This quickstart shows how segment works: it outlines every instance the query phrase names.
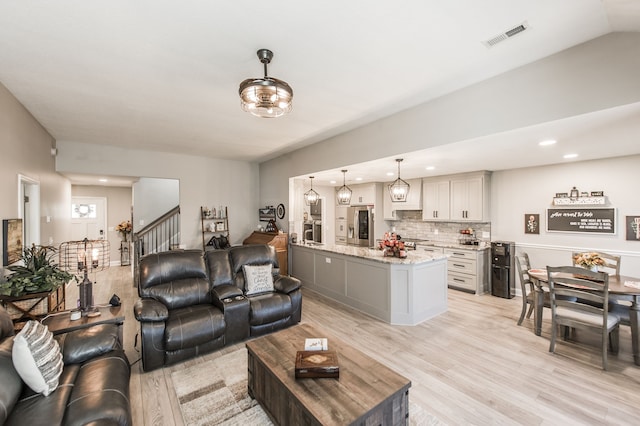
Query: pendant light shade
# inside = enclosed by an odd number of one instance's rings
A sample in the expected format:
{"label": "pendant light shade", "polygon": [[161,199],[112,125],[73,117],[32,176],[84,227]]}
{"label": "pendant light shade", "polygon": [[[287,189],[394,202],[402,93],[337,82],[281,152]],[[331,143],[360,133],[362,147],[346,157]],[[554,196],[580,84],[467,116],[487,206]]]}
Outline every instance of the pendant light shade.
{"label": "pendant light shade", "polygon": [[388,185],[390,195],[392,202],[406,202],[410,189],[410,185],[405,181],[400,178],[400,164],[404,159],[396,159],[398,166],[398,177],[393,183]]}
{"label": "pendant light shade", "polygon": [[316,205],[318,202],[319,198],[320,198],[318,193],[314,190],[313,189],[312,184],[314,176],[310,176],[311,185],[311,189],[308,191],[304,193],[304,198],[306,205]]}
{"label": "pendant light shade", "polygon": [[337,204],[342,205],[349,205],[351,201],[352,191],[346,184],[346,174],[347,170],[341,170],[343,174],[343,187],[339,188],[336,194]]}
{"label": "pendant light shade", "polygon": [[267,49],[261,49],[256,52],[259,59],[264,66],[264,78],[246,79],[240,84],[239,91],[242,109],[256,116],[264,118],[275,118],[291,111],[292,107],[293,90],[286,82],[268,76],[267,71],[267,66],[273,57],[273,53]]}

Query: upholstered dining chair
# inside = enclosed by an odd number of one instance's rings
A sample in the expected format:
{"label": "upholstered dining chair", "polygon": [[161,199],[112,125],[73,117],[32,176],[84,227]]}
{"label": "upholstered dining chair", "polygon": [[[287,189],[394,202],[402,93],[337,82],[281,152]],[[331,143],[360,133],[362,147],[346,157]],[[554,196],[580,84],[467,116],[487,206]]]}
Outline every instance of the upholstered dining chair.
{"label": "upholstered dining chair", "polygon": [[[594,253],[600,256],[604,260],[605,264],[598,267],[598,272],[605,272],[611,275],[620,276],[620,268],[621,256],[613,255],[603,252],[590,251],[590,253]],[[573,265],[576,266],[575,260],[577,255],[581,254],[581,252],[572,252]]]}
{"label": "upholstered dining chair", "polygon": [[[548,281],[552,315],[552,332],[549,352],[555,352],[556,338],[559,326],[562,326],[566,333],[567,327],[592,331],[601,333],[602,365],[604,371],[608,369],[607,361],[609,337],[612,348],[612,352],[617,353],[618,347],[620,321],[617,315],[609,312],[609,275],[604,272],[594,272],[580,267],[570,266],[551,267],[547,266]],[[575,300],[562,299],[558,296],[575,297]]]}

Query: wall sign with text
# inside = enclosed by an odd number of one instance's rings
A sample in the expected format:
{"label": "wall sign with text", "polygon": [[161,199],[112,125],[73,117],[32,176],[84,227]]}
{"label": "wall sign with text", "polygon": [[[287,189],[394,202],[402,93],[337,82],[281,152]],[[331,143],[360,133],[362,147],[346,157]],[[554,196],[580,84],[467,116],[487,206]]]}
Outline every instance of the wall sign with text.
{"label": "wall sign with text", "polygon": [[582,208],[566,209],[547,209],[547,231],[552,232],[569,232],[599,234],[616,234],[616,208]]}

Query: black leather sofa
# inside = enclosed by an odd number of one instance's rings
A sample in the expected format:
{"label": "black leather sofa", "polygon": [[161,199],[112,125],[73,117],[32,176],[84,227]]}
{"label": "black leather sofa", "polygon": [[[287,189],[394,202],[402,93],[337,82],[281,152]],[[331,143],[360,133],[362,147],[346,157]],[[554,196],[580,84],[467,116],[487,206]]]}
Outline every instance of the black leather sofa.
{"label": "black leather sofa", "polygon": [[65,365],[56,390],[47,396],[35,393],[23,382],[13,366],[12,353],[14,331],[12,320],[4,308],[0,307],[0,424],[9,425],[132,425],[129,391],[130,368],[128,360],[121,348],[116,325],[100,325],[55,336],[60,345]]}
{"label": "black leather sofa", "polygon": [[[267,245],[247,245],[233,247],[227,250],[213,250],[204,252],[197,250],[171,251],[147,255],[140,260],[138,290],[140,298],[134,306],[134,316],[140,323],[143,370],[148,371],[218,349],[229,344],[284,328],[300,322],[302,298],[300,281],[292,277],[280,275],[275,249]],[[243,265],[272,265],[273,291],[248,296]]]}

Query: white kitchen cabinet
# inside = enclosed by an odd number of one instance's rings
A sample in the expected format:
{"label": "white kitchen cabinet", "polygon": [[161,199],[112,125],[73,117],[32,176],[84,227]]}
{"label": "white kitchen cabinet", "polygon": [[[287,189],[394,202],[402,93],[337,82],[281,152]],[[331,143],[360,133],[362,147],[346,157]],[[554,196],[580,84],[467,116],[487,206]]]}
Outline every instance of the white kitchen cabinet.
{"label": "white kitchen cabinet", "polygon": [[352,195],[350,205],[375,205],[375,182],[370,184],[362,184],[349,186],[352,190]]}
{"label": "white kitchen cabinet", "polygon": [[347,215],[348,207],[346,206],[341,206],[339,205],[335,207],[335,219],[338,220],[345,220],[347,219]]}
{"label": "white kitchen cabinet", "polygon": [[464,175],[450,180],[450,219],[457,221],[485,221],[489,220],[489,180],[490,178],[488,173]]}
{"label": "white kitchen cabinet", "polygon": [[423,194],[423,201],[422,216],[423,220],[450,220],[450,182],[448,179],[444,180],[436,180],[424,179],[422,184]]}
{"label": "white kitchen cabinet", "polygon": [[347,221],[344,219],[336,219],[335,238],[335,243],[345,245],[347,244]]}
{"label": "white kitchen cabinet", "polygon": [[397,215],[396,211],[403,210],[422,210],[423,207],[422,202],[422,179],[410,179],[405,181],[411,186],[406,202],[392,202],[389,194],[388,187],[392,182],[384,183],[383,194],[383,202],[384,218],[387,220],[396,220]]}
{"label": "white kitchen cabinet", "polygon": [[447,268],[448,282],[448,286],[454,288],[469,291],[479,295],[489,291],[489,268],[488,261],[489,249],[476,250],[456,249],[445,248],[444,253],[448,255]]}

